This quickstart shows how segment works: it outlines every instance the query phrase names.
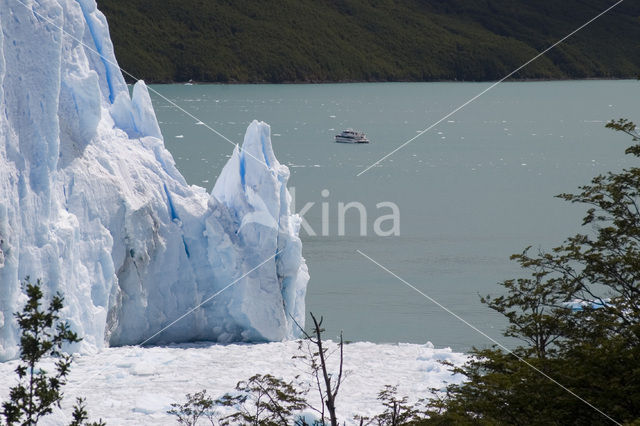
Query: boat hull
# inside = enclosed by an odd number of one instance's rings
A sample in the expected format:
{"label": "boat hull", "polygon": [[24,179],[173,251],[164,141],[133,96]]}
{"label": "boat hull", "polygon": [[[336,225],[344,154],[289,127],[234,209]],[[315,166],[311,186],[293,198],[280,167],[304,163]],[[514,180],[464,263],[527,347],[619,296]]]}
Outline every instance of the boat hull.
{"label": "boat hull", "polygon": [[360,139],[346,138],[336,137],[335,140],[336,143],[340,143],[355,144],[369,143],[369,139]]}

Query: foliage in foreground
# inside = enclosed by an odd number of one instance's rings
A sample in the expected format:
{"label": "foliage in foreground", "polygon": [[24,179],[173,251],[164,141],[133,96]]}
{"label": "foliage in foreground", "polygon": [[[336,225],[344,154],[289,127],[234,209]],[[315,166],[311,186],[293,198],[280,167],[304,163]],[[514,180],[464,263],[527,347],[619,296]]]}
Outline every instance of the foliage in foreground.
{"label": "foliage in foreground", "polygon": [[362,426],[369,426],[373,425],[380,426],[386,426],[407,425],[414,424],[424,419],[425,412],[420,409],[420,405],[425,401],[421,400],[414,404],[409,404],[407,396],[399,397],[398,395],[397,386],[386,385],[378,394],[378,399],[382,404],[385,409],[383,412],[371,418],[360,416],[355,416],[355,420]]}
{"label": "foliage in foreground", "polygon": [[194,394],[186,394],[187,401],[183,403],[172,403],[171,406],[173,408],[166,413],[176,416],[178,424],[190,426],[196,425],[201,418],[205,418],[209,420],[212,425],[216,425],[216,418],[215,401],[208,396],[206,390],[203,390]]}
{"label": "foliage in foreground", "polygon": [[236,412],[226,417],[234,424],[277,425],[286,425],[294,423],[296,413],[308,406],[305,399],[299,394],[292,382],[287,382],[268,374],[266,375],[255,375],[246,381],[239,382],[236,387],[236,394],[225,394],[220,401],[220,405],[236,408]]}
{"label": "foliage in foreground", "polygon": [[[238,382],[234,392],[228,393],[215,400],[207,395],[206,390],[186,395],[187,402],[170,404],[173,408],[167,412],[175,416],[179,425],[194,426],[201,420],[206,419],[212,426],[238,424],[261,425],[289,425],[304,426],[339,425],[336,409],[340,386],[344,378],[343,365],[343,356],[344,344],[341,336],[336,349],[339,355],[337,371],[333,373],[326,363],[332,354],[323,339],[322,316],[319,320],[311,313],[314,328],[310,334],[303,330],[304,338],[299,343],[300,354],[292,358],[301,361],[309,375],[309,381],[318,393],[322,404],[316,408],[305,399],[310,388],[302,383],[288,382],[270,375],[254,375],[250,379]],[[387,386],[378,393],[378,399],[384,408],[383,412],[371,418],[359,416],[354,419],[362,425],[394,426],[411,423],[419,419],[422,412],[415,406],[408,403],[408,398],[397,396],[397,386]],[[304,410],[314,411],[316,415],[305,414]]]}
{"label": "foliage in foreground", "polygon": [[[172,409],[167,413],[175,416],[179,425],[194,426],[201,420],[205,419],[213,426],[224,426],[237,424],[258,425],[272,425],[319,426],[329,424],[322,420],[309,421],[302,411],[311,407],[304,397],[307,393],[292,382],[287,382],[270,375],[255,375],[248,380],[239,382],[234,393],[228,393],[216,400],[208,396],[206,390],[186,395],[187,401],[183,403],[172,403]],[[424,412],[419,410],[419,406],[408,404],[408,397],[398,397],[397,386],[386,386],[378,393],[378,398],[385,410],[372,418],[356,416],[355,421],[362,425],[393,426],[414,424],[423,418]],[[224,407],[231,408],[231,414],[225,414]]]}
{"label": "foliage in foreground", "polygon": [[[577,424],[586,425],[640,422],[640,237],[640,168],[634,167],[620,172],[597,176],[577,194],[560,194],[561,199],[589,206],[582,223],[590,231],[567,238],[564,243],[548,252],[531,253],[531,248],[511,257],[528,273],[530,277],[503,281],[506,295],[483,298],[483,302],[507,318],[510,324],[504,334],[521,340],[523,344],[510,352],[495,347],[471,352],[474,358],[464,366],[453,370],[467,377],[465,384],[448,386],[445,397],[431,401],[429,424]],[[627,133],[637,140],[639,135],[634,124],[626,120],[610,123],[607,127]],[[625,152],[640,158],[640,145],[633,145]]]}
{"label": "foliage in foreground", "polygon": [[[232,425],[237,424],[260,425],[285,425],[296,424],[303,425],[304,421],[298,418],[300,411],[308,407],[304,394],[299,392],[293,382],[286,382],[271,375],[255,375],[245,381],[239,381],[234,393],[227,393],[220,398],[215,400],[208,396],[206,390],[186,395],[187,401],[183,403],[171,403],[172,409],[167,413],[176,416],[178,424],[188,426],[197,425],[200,419],[207,419],[211,425]],[[231,408],[231,414],[224,412],[224,407]]]}
{"label": "foliage in foreground", "polygon": [[[78,343],[81,339],[69,327],[68,323],[61,321],[59,315],[64,299],[60,293],[55,295],[46,309],[42,309],[42,283],[39,279],[34,285],[27,277],[23,285],[28,299],[22,311],[15,314],[21,332],[20,341],[20,363],[15,371],[18,377],[18,383],[10,389],[9,401],[3,402],[0,414],[8,426],[14,425],[29,426],[37,424],[39,420],[52,412],[54,406],[60,407],[63,396],[62,389],[66,382],[72,361],[72,356],[63,352],[63,344]],[[103,426],[102,421],[95,423],[85,423],[88,418],[83,399],[79,398],[74,409],[72,426]],[[56,360],[53,373],[49,374],[42,366],[43,358],[51,358]]]}

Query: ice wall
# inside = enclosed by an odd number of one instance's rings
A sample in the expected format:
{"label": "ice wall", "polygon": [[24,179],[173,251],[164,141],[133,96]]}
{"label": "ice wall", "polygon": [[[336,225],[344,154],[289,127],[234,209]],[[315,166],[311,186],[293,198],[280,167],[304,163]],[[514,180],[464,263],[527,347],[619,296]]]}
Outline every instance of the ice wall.
{"label": "ice wall", "polygon": [[105,345],[140,344],[189,310],[231,284],[227,289],[193,313],[153,338],[150,343],[214,340],[219,342],[279,340],[295,337],[297,331],[292,319],[304,323],[304,299],[308,275],[298,236],[299,218],[290,212],[290,197],[286,187],[289,170],[278,163],[271,146],[269,125],[255,121],[249,126],[242,147],[237,147],[210,195],[200,187],[187,185],[164,146],[146,86],[138,81],[131,96],[116,63],[105,17],[97,10],[95,0],[14,0],[0,0],[0,233],[0,361],[17,356],[17,329],[13,316],[25,299],[19,282],[26,276],[44,279],[47,293],[62,291],[66,298],[64,316],[84,339],[78,350],[95,352]]}

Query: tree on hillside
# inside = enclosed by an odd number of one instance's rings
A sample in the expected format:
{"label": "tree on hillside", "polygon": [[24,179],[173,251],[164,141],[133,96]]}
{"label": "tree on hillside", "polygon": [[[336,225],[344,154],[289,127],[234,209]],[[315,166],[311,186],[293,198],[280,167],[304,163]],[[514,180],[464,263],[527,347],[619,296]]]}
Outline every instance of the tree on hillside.
{"label": "tree on hillside", "polygon": [[[520,339],[524,343],[509,353],[496,347],[472,350],[472,359],[464,366],[454,370],[467,378],[463,384],[449,386],[442,398],[432,400],[428,424],[603,424],[640,422],[640,236],[640,168],[634,167],[620,172],[597,176],[577,194],[560,194],[559,198],[589,207],[582,223],[587,231],[566,239],[563,244],[547,252],[532,253],[530,248],[512,257],[530,277],[503,281],[504,295],[481,299],[491,308],[504,315],[509,322],[505,335]],[[640,139],[635,125],[627,119],[609,123],[607,127],[629,134],[636,141]],[[640,145],[636,144],[626,150],[627,154],[640,158]]]}

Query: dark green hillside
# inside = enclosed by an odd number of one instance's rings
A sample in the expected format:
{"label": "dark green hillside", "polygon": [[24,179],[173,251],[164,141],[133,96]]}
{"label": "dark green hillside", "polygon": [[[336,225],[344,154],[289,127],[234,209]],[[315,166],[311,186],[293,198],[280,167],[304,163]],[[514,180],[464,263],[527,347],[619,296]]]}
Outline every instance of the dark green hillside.
{"label": "dark green hillside", "polygon": [[[608,0],[331,0],[98,0],[99,7],[107,16],[120,65],[136,76],[152,82],[187,81],[237,82],[370,81],[393,80],[419,81],[428,80],[494,80],[502,77],[615,2]],[[630,78],[640,73],[640,2],[627,1],[562,45],[518,74],[514,78]]]}

